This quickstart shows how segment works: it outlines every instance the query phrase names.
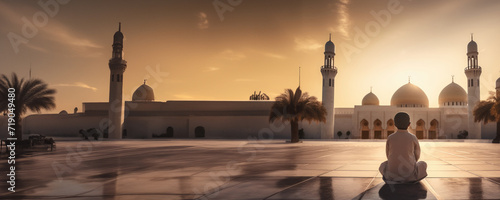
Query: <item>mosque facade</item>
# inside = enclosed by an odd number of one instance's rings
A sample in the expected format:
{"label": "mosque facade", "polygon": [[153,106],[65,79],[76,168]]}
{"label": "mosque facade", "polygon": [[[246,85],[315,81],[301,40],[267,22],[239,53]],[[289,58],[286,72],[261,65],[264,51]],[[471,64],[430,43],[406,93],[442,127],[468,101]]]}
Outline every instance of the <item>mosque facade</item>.
{"label": "mosque facade", "polygon": [[[279,122],[269,123],[268,119],[273,102],[264,100],[234,101],[156,101],[153,89],[144,82],[132,95],[132,100],[123,102],[123,77],[127,64],[123,57],[123,34],[120,27],[113,37],[113,53],[109,62],[110,76],[109,102],[82,102],[82,112],[69,114],[65,111],[55,114],[39,114],[27,116],[23,121],[23,134],[41,134],[49,136],[74,137],[79,136],[79,131],[94,128],[111,139],[133,138],[142,139],[157,137],[178,138],[210,138],[233,139],[262,138],[290,138],[290,124]],[[303,129],[305,139],[384,139],[396,131],[393,118],[397,112],[406,111],[411,117],[410,131],[420,139],[456,139],[459,133],[464,130],[468,131],[468,139],[493,139],[497,130],[494,123],[485,125],[473,122],[472,109],[479,100],[481,68],[478,63],[477,43],[472,39],[467,46],[468,63],[464,71],[468,79],[467,91],[453,81],[441,90],[439,97],[439,107],[431,108],[427,96],[423,90],[410,82],[400,87],[392,96],[390,105],[381,105],[377,96],[370,91],[361,101],[361,105],[357,105],[352,108],[334,108],[335,80],[338,70],[334,64],[335,46],[331,39],[325,45],[324,62],[320,69],[322,76],[322,102],[327,110],[327,123],[311,123],[303,122],[299,124],[299,129]],[[1,138],[7,138],[6,128],[2,128],[0,132]],[[0,127],[6,127],[5,120],[1,119]],[[500,91],[500,78],[496,83],[496,88]]]}

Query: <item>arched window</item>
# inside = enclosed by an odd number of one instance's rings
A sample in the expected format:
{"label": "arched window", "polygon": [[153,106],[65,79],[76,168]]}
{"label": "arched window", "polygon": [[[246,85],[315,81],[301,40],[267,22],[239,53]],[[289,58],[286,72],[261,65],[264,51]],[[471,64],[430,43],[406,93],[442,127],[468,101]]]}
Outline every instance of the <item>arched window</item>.
{"label": "arched window", "polygon": [[174,130],[173,127],[169,126],[166,130],[166,137],[173,137]]}
{"label": "arched window", "polygon": [[362,139],[369,139],[370,135],[369,137],[370,128],[369,130],[369,124],[367,120],[365,119],[364,119],[360,122],[361,138]]}
{"label": "arched window", "polygon": [[332,81],[333,80],[329,79],[329,84],[330,88],[332,85]]}
{"label": "arched window", "polygon": [[204,138],[205,136],[205,130],[203,126],[199,126],[195,128],[195,137],[200,138]]}
{"label": "arched window", "polygon": [[438,139],[438,136],[437,132],[438,134],[439,122],[435,119],[433,119],[430,124],[432,126],[430,126],[428,139]]}
{"label": "arched window", "polygon": [[397,128],[395,127],[393,119],[391,119],[387,121],[387,137],[392,134],[394,133]]}
{"label": "arched window", "polygon": [[424,139],[424,134],[425,128],[424,130],[425,125],[425,121],[424,121],[421,119],[417,121],[416,126],[417,124],[416,129],[416,137],[419,139]]}
{"label": "arched window", "polygon": [[112,83],[114,80],[114,75],[112,73],[111,78]]}
{"label": "arched window", "polygon": [[382,122],[378,119],[377,118],[374,122],[374,139],[382,139],[382,132],[383,130],[381,124],[382,126]]}

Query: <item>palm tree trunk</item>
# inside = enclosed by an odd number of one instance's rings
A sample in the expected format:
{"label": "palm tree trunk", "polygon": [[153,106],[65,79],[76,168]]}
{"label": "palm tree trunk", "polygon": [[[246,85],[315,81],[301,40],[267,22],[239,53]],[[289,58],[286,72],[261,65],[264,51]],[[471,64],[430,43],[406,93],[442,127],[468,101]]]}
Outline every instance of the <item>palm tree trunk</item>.
{"label": "palm tree trunk", "polygon": [[297,143],[299,142],[298,125],[298,121],[296,120],[292,120],[290,124],[291,124],[291,143]]}
{"label": "palm tree trunk", "polygon": [[496,136],[494,140],[491,142],[496,143],[500,143],[500,121],[497,121],[497,125],[496,129],[497,128],[496,132]]}

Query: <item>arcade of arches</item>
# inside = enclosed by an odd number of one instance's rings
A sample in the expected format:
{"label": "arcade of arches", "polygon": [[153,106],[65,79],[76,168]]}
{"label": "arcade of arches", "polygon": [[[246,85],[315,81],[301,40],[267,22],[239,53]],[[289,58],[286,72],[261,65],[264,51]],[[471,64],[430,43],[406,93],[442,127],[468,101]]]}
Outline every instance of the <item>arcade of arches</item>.
{"label": "arcade of arches", "polygon": [[[397,128],[395,127],[393,119],[389,119],[385,124],[381,120],[377,119],[371,123],[365,119],[360,121],[360,133],[361,139],[386,139],[390,135],[397,131]],[[431,120],[430,124],[427,125],[425,121],[420,119],[416,122],[416,126],[410,126],[408,130],[411,133],[415,134],[418,139],[438,139],[439,122],[435,119]],[[414,129],[411,127],[415,127]]]}

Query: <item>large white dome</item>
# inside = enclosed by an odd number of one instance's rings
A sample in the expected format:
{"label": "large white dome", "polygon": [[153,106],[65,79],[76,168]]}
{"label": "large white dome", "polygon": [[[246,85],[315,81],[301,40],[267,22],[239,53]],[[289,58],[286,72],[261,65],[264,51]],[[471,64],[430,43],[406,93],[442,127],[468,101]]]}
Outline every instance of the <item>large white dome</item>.
{"label": "large white dome", "polygon": [[133,94],[132,99],[132,101],[154,101],[154,93],[152,88],[144,83],[144,84],[139,87],[138,88]]}
{"label": "large white dome", "polygon": [[453,82],[448,85],[440,92],[438,102],[439,102],[439,106],[443,106],[462,105],[466,105],[467,103],[467,99],[468,99],[466,91],[459,85]]}
{"label": "large white dome", "polygon": [[429,107],[429,103],[428,98],[424,91],[420,88],[414,84],[408,83],[399,88],[393,95],[391,99],[391,104],[392,106],[403,107]]}

